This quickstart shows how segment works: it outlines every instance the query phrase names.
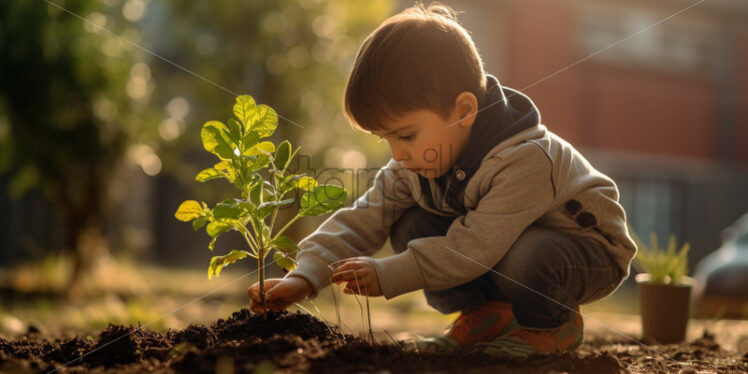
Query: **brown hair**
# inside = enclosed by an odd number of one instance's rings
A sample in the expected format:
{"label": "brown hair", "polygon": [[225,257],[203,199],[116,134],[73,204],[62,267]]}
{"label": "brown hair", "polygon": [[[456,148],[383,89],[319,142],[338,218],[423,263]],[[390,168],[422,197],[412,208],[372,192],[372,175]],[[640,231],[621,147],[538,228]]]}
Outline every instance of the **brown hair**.
{"label": "brown hair", "polygon": [[420,2],[387,19],[365,39],[359,50],[345,90],[344,101],[344,114],[349,121],[365,132],[384,129],[384,122],[414,110],[424,109],[431,110],[446,120],[454,106],[454,101],[459,94],[466,91],[473,93],[479,101],[486,88],[483,63],[469,32],[458,23],[455,11],[443,4],[433,3],[426,7]]}

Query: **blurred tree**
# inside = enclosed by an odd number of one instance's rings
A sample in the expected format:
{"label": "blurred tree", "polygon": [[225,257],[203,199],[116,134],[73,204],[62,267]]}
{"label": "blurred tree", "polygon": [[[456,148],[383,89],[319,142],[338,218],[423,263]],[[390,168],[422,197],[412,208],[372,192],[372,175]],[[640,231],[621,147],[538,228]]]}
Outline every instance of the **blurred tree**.
{"label": "blurred tree", "polygon": [[[287,137],[302,147],[302,154],[314,158],[319,151],[344,142],[346,136],[355,136],[340,113],[343,89],[360,41],[393,11],[393,0],[354,3],[331,0],[219,0],[208,2],[129,0],[56,0],[27,2],[0,2],[0,174],[12,176],[7,190],[16,198],[33,189],[41,190],[67,224],[68,242],[63,245],[75,252],[74,283],[96,257],[96,252],[108,248],[102,233],[102,221],[107,215],[107,194],[120,167],[138,167],[127,171],[156,175],[163,173],[174,175],[181,184],[197,188],[196,197],[211,201],[220,197],[222,185],[195,185],[194,174],[212,161],[192,158],[190,150],[201,148],[199,130],[205,120],[221,118],[232,105],[234,94],[247,93],[276,109],[281,117],[273,142]],[[170,221],[179,198],[174,196],[175,205],[165,210]]]}
{"label": "blurred tree", "polygon": [[[173,0],[149,2],[148,13],[142,24],[145,46],[173,64],[154,59],[151,67],[157,84],[155,100],[163,103],[166,109],[158,127],[164,140],[159,156],[164,160],[164,170],[193,191],[184,196],[176,196],[172,189],[165,189],[156,198],[166,209],[156,213],[160,231],[156,238],[161,258],[172,263],[176,253],[204,253],[207,243],[202,236],[193,239],[173,217],[173,213],[180,202],[188,197],[215,203],[233,195],[230,184],[214,183],[198,184],[193,181],[197,171],[213,165],[214,159],[201,150],[199,131],[206,120],[226,120],[235,94],[251,94],[258,102],[272,106],[280,116],[278,128],[270,140],[276,143],[289,138],[294,146],[301,146],[300,156],[308,158],[310,167],[342,167],[342,163],[335,165],[324,155],[331,149],[360,149],[362,144],[341,114],[344,86],[360,43],[381,21],[392,14],[395,4],[390,0],[355,2],[332,0],[271,0],[191,2]],[[279,222],[291,219],[285,215],[295,210],[290,207],[279,212]],[[366,158],[361,156],[357,165],[351,162],[345,167],[365,167]],[[185,72],[183,68],[200,75],[203,80]],[[298,161],[303,169],[306,161]]]}
{"label": "blurred tree", "polygon": [[[194,148],[200,148],[199,130],[204,120],[223,117],[233,102],[233,94],[251,94],[258,102],[270,105],[280,114],[279,127],[272,140],[300,139],[303,154],[312,157],[321,149],[345,142],[345,136],[353,135],[341,114],[343,89],[359,44],[382,20],[392,14],[394,2],[390,0],[351,2],[331,0],[218,0],[210,2],[174,1],[150,2],[149,15],[142,27],[144,34],[154,36],[146,40],[146,45],[163,58],[190,69],[212,83],[200,82],[181,69],[169,63],[154,63],[152,67],[158,86],[156,93],[159,101],[185,100],[190,113],[185,119],[174,116],[168,109],[160,128],[168,146]],[[183,163],[178,152],[164,152],[164,165],[179,176],[184,183],[192,183],[196,172],[205,165],[190,165],[179,170]]]}
{"label": "blurred tree", "polygon": [[[102,219],[109,182],[129,143],[144,138],[156,140],[155,127],[148,129],[149,124],[155,120],[148,111],[147,91],[151,88],[146,65],[137,62],[143,53],[95,25],[117,33],[138,35],[132,23],[121,18],[119,9],[93,0],[71,0],[49,3],[42,1],[0,1],[0,117],[6,129],[0,133],[0,173],[12,175],[7,190],[16,199],[31,189],[39,189],[49,201],[53,203],[66,226],[67,242],[61,245],[74,253],[70,289],[74,290],[76,284],[98,256],[109,249],[102,232]],[[64,11],[61,7],[86,19],[85,21]]]}

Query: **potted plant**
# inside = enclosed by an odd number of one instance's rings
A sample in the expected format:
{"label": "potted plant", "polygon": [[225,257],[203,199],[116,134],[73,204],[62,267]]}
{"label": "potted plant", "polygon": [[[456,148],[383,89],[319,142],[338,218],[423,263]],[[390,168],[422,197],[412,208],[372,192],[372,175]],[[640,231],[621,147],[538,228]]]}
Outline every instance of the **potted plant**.
{"label": "potted plant", "polygon": [[665,344],[679,342],[685,339],[690,309],[690,296],[693,285],[693,278],[687,276],[689,243],[685,243],[677,252],[676,238],[671,233],[666,249],[659,247],[656,233],[650,233],[650,244],[648,248],[633,231],[629,230],[638,247],[635,264],[644,272],[634,277],[639,285],[642,323],[643,339]]}
{"label": "potted plant", "polygon": [[[265,306],[265,258],[273,251],[273,261],[287,270],[295,268],[294,257],[299,248],[293,240],[282,234],[300,217],[321,215],[341,208],[347,198],[347,190],[336,185],[320,184],[312,177],[287,172],[288,167],[299,148],[292,152],[291,144],[286,139],[276,147],[271,141],[260,141],[272,135],[277,126],[278,117],[273,109],[265,105],[256,105],[254,99],[248,95],[237,96],[233,111],[235,118],[230,118],[225,124],[218,121],[209,121],[202,126],[201,137],[204,148],[219,158],[219,162],[197,174],[196,181],[201,182],[216,179],[224,179],[233,184],[240,192],[240,197],[226,199],[211,208],[205,203],[192,200],[184,201],[177,209],[174,217],[185,222],[191,222],[195,231],[205,226],[207,234],[212,238],[207,248],[212,251],[218,237],[225,232],[232,230],[239,232],[245,240],[249,250],[232,249],[228,254],[212,257],[208,270],[208,279],[219,275],[223,267],[245,258],[252,257],[258,261],[260,291],[263,307]],[[273,232],[278,209],[290,206],[297,199],[285,196],[296,189],[303,191],[299,212],[279,230]],[[273,183],[266,180],[260,172],[266,170]]]}

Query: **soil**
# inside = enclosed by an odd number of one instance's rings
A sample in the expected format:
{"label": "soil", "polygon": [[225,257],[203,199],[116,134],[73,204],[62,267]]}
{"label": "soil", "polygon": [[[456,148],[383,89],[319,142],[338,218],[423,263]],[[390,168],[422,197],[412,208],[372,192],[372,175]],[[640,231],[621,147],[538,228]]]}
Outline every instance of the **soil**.
{"label": "soil", "polygon": [[0,373],[80,373],[87,372],[128,373],[154,372],[163,373],[269,373],[276,372],[343,373],[452,372],[470,373],[491,372],[514,373],[615,373],[636,372],[659,373],[699,373],[703,372],[748,373],[748,356],[724,351],[708,332],[695,341],[674,345],[658,345],[648,348],[628,342],[586,340],[579,350],[571,354],[539,356],[528,359],[503,359],[479,355],[419,354],[398,341],[373,344],[354,336],[345,334],[308,314],[296,312],[269,313],[266,318],[242,309],[226,320],[220,319],[210,326],[191,325],[180,331],[169,330],[164,334],[132,326],[110,325],[96,337],[48,340],[33,331],[14,341],[0,340]]}

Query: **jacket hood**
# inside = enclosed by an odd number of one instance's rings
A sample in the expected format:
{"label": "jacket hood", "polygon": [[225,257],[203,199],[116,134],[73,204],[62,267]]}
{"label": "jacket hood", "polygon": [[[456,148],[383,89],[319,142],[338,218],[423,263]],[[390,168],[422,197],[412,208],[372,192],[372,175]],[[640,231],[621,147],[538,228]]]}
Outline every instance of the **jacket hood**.
{"label": "jacket hood", "polygon": [[[503,141],[522,131],[540,124],[540,114],[536,106],[529,97],[519,91],[505,86],[501,86],[497,78],[491,74],[486,74],[487,84],[486,92],[478,101],[479,107],[475,121],[471,127],[470,133],[467,142],[453,167],[445,174],[437,179],[437,184],[444,190],[446,185],[450,186],[445,197],[448,204],[458,211],[465,212],[462,200],[458,198],[469,180],[475,173],[490,150]],[[427,198],[432,199],[428,178],[418,175],[421,188]],[[430,205],[435,205],[430,201]]]}

